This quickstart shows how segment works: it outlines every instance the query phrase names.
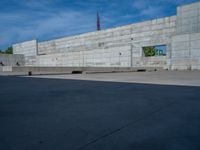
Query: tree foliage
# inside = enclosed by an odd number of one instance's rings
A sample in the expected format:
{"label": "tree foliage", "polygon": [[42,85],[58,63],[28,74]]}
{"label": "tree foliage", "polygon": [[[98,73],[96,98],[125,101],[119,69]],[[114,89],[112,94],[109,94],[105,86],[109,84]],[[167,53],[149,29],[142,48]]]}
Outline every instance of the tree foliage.
{"label": "tree foliage", "polygon": [[13,54],[13,48],[11,47],[9,47],[5,50],[1,50],[0,48],[0,54]]}
{"label": "tree foliage", "polygon": [[8,47],[5,52],[7,54],[13,54],[13,48],[12,47]]}
{"label": "tree foliage", "polygon": [[150,46],[152,47],[144,47],[143,49],[145,57],[155,56],[156,54],[156,50],[155,46]]}

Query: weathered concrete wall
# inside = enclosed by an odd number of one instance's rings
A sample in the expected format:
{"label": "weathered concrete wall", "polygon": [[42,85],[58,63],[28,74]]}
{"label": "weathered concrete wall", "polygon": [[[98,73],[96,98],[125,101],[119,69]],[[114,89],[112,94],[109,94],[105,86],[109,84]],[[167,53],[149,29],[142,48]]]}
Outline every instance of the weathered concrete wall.
{"label": "weathered concrete wall", "polygon": [[171,62],[172,63],[172,67],[173,71],[175,69],[183,70],[188,69],[200,69],[200,33],[195,33],[191,34],[187,34],[174,36],[172,39],[172,50],[173,48]]}
{"label": "weathered concrete wall", "polygon": [[23,43],[14,44],[13,47],[13,54],[21,54],[25,56],[25,65],[28,66],[32,66],[36,64],[37,48],[37,42],[36,40],[32,40],[32,41],[23,42]]}
{"label": "weathered concrete wall", "polygon": [[182,6],[177,8],[177,18],[176,35],[172,37],[172,41],[171,46],[172,44],[171,63],[171,69],[187,70],[194,69],[200,69],[200,2],[196,2],[198,3],[193,3],[188,5]]}
{"label": "weathered concrete wall", "polygon": [[12,66],[0,66],[0,72],[12,72]]}
{"label": "weathered concrete wall", "polygon": [[13,47],[13,54],[23,54],[25,56],[33,56],[37,55],[37,42],[36,40],[32,40],[32,41],[23,42],[23,43],[14,44]]}
{"label": "weathered concrete wall", "polygon": [[196,2],[191,4],[178,7],[177,8],[177,19],[176,34],[180,34],[195,33],[200,32],[200,2]]}
{"label": "weathered concrete wall", "polygon": [[[88,33],[80,35],[58,39],[45,42],[38,43],[38,50],[37,65],[48,66],[106,66],[121,66],[123,67],[134,66],[138,67],[148,63],[143,63],[143,56],[142,47],[146,46],[163,45],[169,45],[171,37],[175,32],[176,20],[176,16],[171,16],[173,17],[168,17],[134,24],[101,31],[97,32]],[[129,50],[126,48],[129,47]]]}
{"label": "weathered concrete wall", "polygon": [[168,68],[167,63],[167,56],[154,56],[152,57],[143,57],[142,61],[143,65],[141,66],[150,67],[161,67],[165,69]]}
{"label": "weathered concrete wall", "polygon": [[20,54],[15,55],[7,54],[0,54],[0,66],[24,66],[25,64],[25,62],[24,55],[18,55]]}
{"label": "weathered concrete wall", "polygon": [[161,45],[170,43],[170,39],[171,35],[175,33],[175,28],[176,16],[171,16],[173,17],[169,17],[152,20],[134,24],[115,28],[101,31],[88,33],[80,35],[63,38],[49,41],[45,42],[38,43],[38,54],[44,54],[69,52],[98,49],[104,49],[112,47],[116,45],[122,45],[130,43],[135,43],[140,46]]}
{"label": "weathered concrete wall", "polygon": [[107,67],[112,66],[119,66],[119,65],[123,67],[128,66],[130,66],[131,61],[130,58],[130,46],[120,46],[116,47],[113,47],[105,49],[98,49],[87,51],[80,51],[68,52],[53,54],[46,55],[42,55],[37,57],[38,66],[73,66],[77,67],[88,66],[97,66],[101,67],[103,66]]}
{"label": "weathered concrete wall", "polygon": [[[13,45],[15,55],[16,54],[24,54],[25,58],[25,66],[54,66],[61,67],[59,66],[90,67],[149,67],[153,66],[176,69],[199,69],[199,51],[200,47],[199,43],[200,21],[200,2],[177,7],[177,15],[143,22],[115,28],[94,32],[68,37],[38,43],[35,40]],[[161,57],[144,57],[142,48],[148,46],[155,46],[158,45],[167,45],[167,56]]]}
{"label": "weathered concrete wall", "polygon": [[[98,49],[87,51],[68,52],[55,54],[43,55],[37,57],[37,66],[54,66],[61,67],[59,66],[82,67],[90,67],[94,66],[99,67],[129,67],[133,66],[134,67],[142,67],[140,66],[147,67],[166,67],[167,63],[167,59],[166,56],[145,57],[140,58],[135,60],[130,57],[136,54],[130,54],[133,53],[131,48],[132,48],[131,44],[126,46],[121,46],[113,47],[105,49]],[[139,63],[135,65],[136,61],[140,62]]]}
{"label": "weathered concrete wall", "polygon": [[[131,66],[136,67],[153,64],[151,63],[142,62],[147,60],[143,58],[142,47],[146,46],[163,45],[169,45],[171,36],[175,33],[176,17],[172,15],[172,17],[161,18],[143,22],[115,28],[94,32],[64,38],[38,43],[35,40],[18,44],[13,45],[15,55],[20,53],[25,55],[26,66],[97,66],[101,66],[110,67],[114,66],[129,67]],[[163,59],[164,61],[167,59]]]}

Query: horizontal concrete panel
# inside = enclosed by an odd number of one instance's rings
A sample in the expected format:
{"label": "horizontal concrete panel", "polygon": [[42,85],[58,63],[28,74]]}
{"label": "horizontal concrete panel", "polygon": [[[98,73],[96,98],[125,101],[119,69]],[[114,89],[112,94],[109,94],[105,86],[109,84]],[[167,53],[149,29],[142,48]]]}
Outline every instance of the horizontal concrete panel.
{"label": "horizontal concrete panel", "polygon": [[174,41],[174,43],[178,42],[182,42],[189,41],[190,37],[190,35],[189,34],[185,34],[183,35],[177,35],[172,37],[172,45]]}
{"label": "horizontal concrete panel", "polygon": [[173,42],[171,46],[173,50],[176,50],[174,51],[179,50],[189,50],[190,48],[190,42],[189,41],[185,41],[183,42]]}
{"label": "horizontal concrete panel", "polygon": [[190,38],[193,42],[193,40],[200,40],[200,33],[194,33],[190,35]]}
{"label": "horizontal concrete panel", "polygon": [[193,58],[197,58],[195,57],[200,58],[200,47],[197,49],[192,49],[191,52],[191,57]]}
{"label": "horizontal concrete panel", "polygon": [[180,12],[188,11],[193,10],[194,10],[198,9],[200,6],[200,2],[197,2],[193,3],[181,6],[177,7],[178,14]]}
{"label": "horizontal concrete panel", "polygon": [[194,40],[190,42],[191,46],[191,49],[196,49],[200,48],[200,40]]}

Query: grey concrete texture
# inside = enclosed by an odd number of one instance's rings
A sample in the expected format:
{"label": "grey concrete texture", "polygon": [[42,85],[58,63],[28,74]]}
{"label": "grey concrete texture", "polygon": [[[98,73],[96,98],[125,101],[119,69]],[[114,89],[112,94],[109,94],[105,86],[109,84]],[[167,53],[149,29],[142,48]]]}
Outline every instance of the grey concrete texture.
{"label": "grey concrete texture", "polygon": [[196,33],[200,32],[200,3],[198,2],[190,4],[180,7],[177,8],[177,24],[176,28],[177,32],[175,33],[180,34]]}
{"label": "grey concrete texture", "polygon": [[1,62],[0,67],[5,66],[24,66],[25,64],[25,60],[24,55],[20,54],[15,55],[7,54],[0,54],[0,64]]}
{"label": "grey concrete texture", "polygon": [[104,49],[112,47],[116,47],[114,46],[119,44],[123,45],[124,43],[127,44],[131,42],[131,38],[133,38],[133,42],[143,42],[145,37],[146,39],[150,38],[149,43],[154,41],[157,40],[157,43],[162,40],[161,34],[163,36],[165,36],[163,41],[169,41],[169,37],[168,36],[175,32],[175,21],[169,17],[165,18],[154,20],[126,26],[113,29],[104,30],[97,32],[84,34],[79,36],[75,36],[44,42],[38,44],[38,52],[42,54],[56,53],[61,52],[80,51],[87,50],[100,49]]}
{"label": "grey concrete texture", "polygon": [[23,54],[25,56],[36,56],[37,54],[37,42],[36,40],[32,40],[30,41],[24,42],[16,44],[15,44],[11,47],[13,47],[13,53],[16,54]]}
{"label": "grey concrete texture", "polygon": [[[129,25],[112,29],[102,30],[102,31],[83,34],[82,35],[69,37],[43,42],[38,43],[34,41],[27,42],[14,45],[14,53],[18,53],[20,52],[25,55],[27,55],[26,64],[28,66],[72,66],[81,67],[86,66],[112,67],[116,67],[120,66],[122,67],[141,66],[145,66],[149,67],[153,65],[158,65],[157,61],[149,63],[143,62],[142,55],[143,55],[142,48],[143,46],[156,45],[161,45],[170,43],[170,38],[175,31],[175,23],[176,17],[173,16],[164,18],[156,19],[149,21]],[[32,58],[28,57],[30,54],[38,54],[36,57],[32,56]],[[160,66],[163,66],[163,63],[161,62]],[[166,61],[163,58],[162,61]],[[34,53],[31,52],[35,50]]]}
{"label": "grey concrete texture", "polygon": [[4,77],[0,76],[0,81],[2,88],[0,91],[0,150],[46,150],[61,150],[65,149],[70,150],[112,150],[110,149],[119,150],[162,150],[200,150],[200,122],[199,118],[200,114],[200,103],[199,99],[200,91],[200,87],[186,86],[155,85],[149,84],[121,83],[72,80],[26,78],[18,77]]}
{"label": "grey concrete texture", "polygon": [[195,69],[199,70],[200,68],[200,33],[195,33],[191,34],[187,34],[179,35],[172,37],[172,48],[173,50],[171,54],[171,59],[172,63],[171,67],[173,70],[176,69],[190,69],[194,70]]}

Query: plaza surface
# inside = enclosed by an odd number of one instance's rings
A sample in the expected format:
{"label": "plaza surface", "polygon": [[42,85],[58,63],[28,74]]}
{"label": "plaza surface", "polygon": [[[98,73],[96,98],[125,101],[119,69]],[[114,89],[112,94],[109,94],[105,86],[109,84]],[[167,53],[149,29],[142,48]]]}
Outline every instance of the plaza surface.
{"label": "plaza surface", "polygon": [[[169,150],[200,150],[200,89],[199,72],[134,72],[136,73],[96,74],[74,75],[36,76],[29,78],[13,76],[0,76],[0,83],[1,87],[0,94],[0,150],[64,150],[95,150],[130,150],[150,150]],[[146,83],[135,83],[142,81]],[[92,80],[102,80],[100,81],[90,81]]]}
{"label": "plaza surface", "polygon": [[196,86],[200,86],[200,71],[172,71],[160,70],[160,71],[140,72],[132,72],[112,73],[99,73],[85,74],[81,74],[55,75],[40,75],[38,76],[36,75],[32,77],[41,78],[45,78],[60,79],[64,79],[83,80],[102,81],[122,82],[131,83],[144,83],[153,84],[172,85],[179,85]]}

